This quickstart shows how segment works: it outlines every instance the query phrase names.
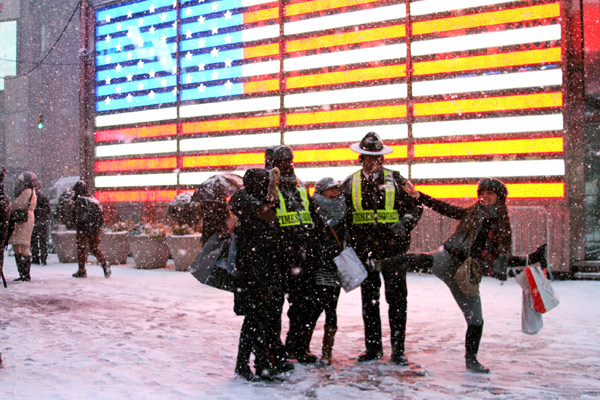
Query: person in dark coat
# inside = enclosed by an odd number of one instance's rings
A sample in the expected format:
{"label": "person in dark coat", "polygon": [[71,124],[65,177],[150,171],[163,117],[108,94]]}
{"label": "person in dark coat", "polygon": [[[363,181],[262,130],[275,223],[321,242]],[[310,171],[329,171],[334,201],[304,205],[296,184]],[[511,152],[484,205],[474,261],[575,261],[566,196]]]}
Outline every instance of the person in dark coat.
{"label": "person in dark coat", "polygon": [[274,189],[279,202],[276,212],[278,229],[279,250],[277,261],[284,275],[286,292],[289,305],[288,311],[289,327],[286,337],[285,348],[290,359],[295,359],[301,363],[316,363],[318,359],[315,355],[309,354],[309,345],[318,315],[316,300],[316,285],[313,266],[319,262],[319,232],[323,231],[323,223],[316,210],[316,206],[311,198],[305,185],[296,177],[293,162],[293,152],[289,146],[275,146],[265,151],[265,166],[277,169],[280,173],[279,183]]}
{"label": "person in dark coat", "polygon": [[[235,373],[247,380],[270,379],[279,373],[294,368],[288,362],[279,336],[280,330],[281,309],[283,302],[283,279],[282,272],[276,261],[280,250],[277,235],[276,225],[275,202],[267,200],[270,177],[269,171],[254,168],[247,170],[243,178],[244,188],[236,192],[232,197],[229,204],[234,215],[238,217],[238,222],[234,230],[237,245],[236,266],[237,274],[234,295],[234,310],[236,314],[245,316],[240,335]],[[252,351],[255,356],[256,374],[252,373],[248,363]]]}
{"label": "person in dark coat", "polygon": [[[465,360],[467,370],[477,373],[489,373],[489,369],[478,362],[477,356],[483,330],[483,319],[480,295],[469,297],[462,292],[455,278],[456,272],[469,255],[478,261],[484,275],[493,276],[500,280],[506,280],[508,266],[524,265],[524,258],[511,256],[512,241],[510,220],[506,203],[508,192],[503,182],[493,178],[485,178],[480,181],[477,188],[478,200],[471,206],[466,208],[453,205],[415,190],[409,182],[405,187],[408,193],[422,204],[443,215],[460,221],[456,229],[441,247],[431,253],[408,255],[409,262],[421,264],[427,269],[428,261],[433,273],[447,285],[461,310],[467,323],[467,329],[465,339]],[[545,263],[545,244],[529,256],[529,263]]]}
{"label": "person in dark coat", "polygon": [[17,210],[22,210],[27,216],[26,221],[14,223],[14,229],[10,235],[9,244],[13,245],[17,267],[19,273],[19,277],[13,281],[19,281],[30,282],[31,278],[30,274],[31,260],[30,246],[32,233],[34,225],[34,212],[37,201],[37,196],[35,192],[35,188],[37,184],[37,177],[35,173],[29,171],[25,171],[18,176],[14,195],[15,199],[12,203],[13,218]]}
{"label": "person in dark coat", "polygon": [[[4,187],[3,183],[5,178],[6,172],[5,166],[0,166],[0,239],[4,249],[8,234],[10,217],[11,213],[11,202],[10,198],[4,191]],[[4,258],[4,251],[0,251],[0,272],[4,287],[6,287],[6,282],[3,274]],[[0,366],[1,364],[1,357],[0,359]]]}
{"label": "person in dark coat", "polygon": [[332,351],[337,330],[337,306],[340,293],[341,285],[334,259],[343,249],[343,242],[345,235],[344,219],[345,215],[345,198],[341,196],[340,185],[329,176],[316,182],[313,199],[317,207],[318,214],[324,224],[324,231],[319,234],[320,240],[321,252],[320,263],[315,267],[316,290],[315,301],[317,305],[318,316],[324,311],[325,317],[324,332],[320,365],[330,365],[332,361]]}
{"label": "person in dark coat", "polygon": [[352,150],[358,153],[362,169],[348,177],[342,184],[342,192],[346,200],[346,225],[348,230],[347,241],[367,268],[368,275],[361,286],[362,310],[366,351],[357,358],[360,363],[381,358],[383,354],[380,309],[379,304],[382,274],[385,284],[385,290],[391,333],[392,362],[401,365],[407,365],[408,361],[405,355],[405,340],[407,305],[406,271],[395,268],[376,270],[374,261],[406,253],[410,244],[410,232],[416,225],[422,213],[422,207],[401,188],[406,184],[399,172],[383,168],[384,155],[394,151],[388,146],[384,145],[376,133],[369,131],[361,141],[350,146]]}
{"label": "person in dark coat", "polygon": [[87,260],[87,252],[86,243],[89,247],[89,250],[97,259],[103,270],[105,278],[109,278],[111,274],[111,268],[104,255],[99,248],[101,223],[90,223],[85,216],[89,214],[88,201],[98,201],[91,198],[87,184],[81,180],[73,186],[74,196],[73,213],[72,215],[76,230],[76,243],[77,249],[78,271],[71,275],[75,278],[87,278],[87,273],[85,265]]}
{"label": "person in dark coat", "polygon": [[49,200],[42,192],[42,183],[38,180],[36,188],[37,202],[34,212],[34,226],[31,241],[32,264],[36,264],[47,265],[48,245],[49,221],[51,210]]}

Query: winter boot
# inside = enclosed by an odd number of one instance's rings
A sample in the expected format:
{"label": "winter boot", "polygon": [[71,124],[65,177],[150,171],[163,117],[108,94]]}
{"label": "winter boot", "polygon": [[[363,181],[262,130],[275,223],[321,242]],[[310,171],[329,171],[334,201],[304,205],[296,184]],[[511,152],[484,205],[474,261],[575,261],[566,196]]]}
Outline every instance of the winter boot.
{"label": "winter boot", "polygon": [[489,373],[490,370],[479,363],[476,356],[477,356],[479,345],[482,335],[483,329],[483,325],[479,326],[469,325],[466,334],[465,343],[466,355],[465,353],[466,368],[468,371],[476,373]]}
{"label": "winter boot", "polygon": [[105,278],[107,278],[108,279],[111,275],[112,271],[111,270],[111,265],[106,260],[102,266]]}
{"label": "winter boot", "polygon": [[38,257],[34,256],[33,255],[31,263],[34,264],[39,265],[40,263],[40,259]]}
{"label": "winter boot", "polygon": [[25,256],[20,254],[15,254],[15,259],[17,267],[19,274],[19,278],[13,280],[16,281],[22,281],[27,282],[31,281],[30,274],[30,264],[31,260],[29,256]]}
{"label": "winter boot", "polygon": [[323,366],[331,365],[332,361],[332,350],[334,343],[335,335],[337,331],[337,328],[325,327],[324,329],[324,333],[321,359],[319,362],[320,365]]}
{"label": "winter boot", "polygon": [[87,273],[85,267],[83,269],[79,268],[77,272],[73,274],[72,273],[72,277],[77,278],[87,278]]}

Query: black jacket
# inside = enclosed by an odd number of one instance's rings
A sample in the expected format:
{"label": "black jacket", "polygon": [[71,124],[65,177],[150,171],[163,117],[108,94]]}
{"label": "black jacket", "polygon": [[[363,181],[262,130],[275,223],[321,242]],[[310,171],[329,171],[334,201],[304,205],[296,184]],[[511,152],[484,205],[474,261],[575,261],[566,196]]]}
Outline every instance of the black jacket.
{"label": "black jacket", "polygon": [[34,215],[35,217],[34,222],[36,226],[42,226],[47,225],[50,217],[51,210],[48,198],[45,195],[38,191],[36,191],[37,198],[37,202],[36,207],[34,211]]}
{"label": "black jacket", "polygon": [[[394,209],[398,211],[400,222],[405,228],[402,233],[392,231],[391,223],[377,223],[353,224],[353,218],[354,210],[352,194],[352,174],[342,183],[342,192],[346,199],[346,215],[347,237],[349,245],[353,247],[359,257],[364,261],[368,259],[384,259],[405,253],[410,245],[410,232],[417,224],[422,214],[422,207],[400,187],[406,184],[398,171],[386,170],[392,174],[395,190]],[[385,209],[385,195],[383,170],[374,180],[368,180],[361,171],[362,205],[364,210]]]}
{"label": "black jacket", "polygon": [[0,185],[0,239],[5,246],[8,239],[9,222],[11,213],[11,204],[10,197],[5,193],[2,185]]}

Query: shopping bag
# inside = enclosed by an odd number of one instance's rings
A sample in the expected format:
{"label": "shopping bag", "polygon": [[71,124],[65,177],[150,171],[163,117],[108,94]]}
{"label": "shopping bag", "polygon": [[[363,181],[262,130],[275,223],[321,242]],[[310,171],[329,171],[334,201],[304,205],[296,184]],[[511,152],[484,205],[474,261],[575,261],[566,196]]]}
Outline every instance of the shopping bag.
{"label": "shopping bag", "polygon": [[559,303],[559,300],[554,291],[550,283],[542,269],[538,266],[529,266],[525,268],[524,273],[527,279],[530,289],[534,309],[541,313],[545,313],[556,307]]}
{"label": "shopping bag", "polygon": [[338,270],[338,273],[342,286],[346,292],[349,292],[359,286],[360,286],[367,276],[367,272],[363,264],[352,247],[348,247],[340,253],[334,260]]}
{"label": "shopping bag", "polygon": [[232,236],[215,234],[209,238],[195,260],[190,267],[190,271],[197,280],[202,283],[215,288],[228,291],[233,292],[235,287],[233,281],[233,276],[227,271],[227,256],[229,252],[229,247]]}
{"label": "shopping bag", "polygon": [[522,332],[533,335],[538,333],[542,329],[543,325],[543,319],[542,314],[536,311],[533,307],[533,302],[532,297],[529,291],[523,290],[522,301]]}

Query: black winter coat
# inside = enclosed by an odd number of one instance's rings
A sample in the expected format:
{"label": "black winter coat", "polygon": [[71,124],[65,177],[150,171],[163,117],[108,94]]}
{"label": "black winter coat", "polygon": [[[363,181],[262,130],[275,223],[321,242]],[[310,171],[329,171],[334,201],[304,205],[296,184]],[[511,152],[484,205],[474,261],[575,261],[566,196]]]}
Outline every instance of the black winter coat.
{"label": "black winter coat", "polygon": [[[346,215],[347,237],[349,245],[353,247],[359,257],[364,261],[368,259],[384,259],[405,253],[410,245],[410,232],[417,224],[422,214],[422,207],[401,188],[406,183],[398,171],[386,170],[393,175],[395,190],[394,207],[398,212],[400,221],[405,227],[405,233],[397,233],[391,230],[391,223],[377,223],[353,224],[353,218],[354,210],[352,194],[352,174],[342,183],[342,192],[346,199]],[[362,205],[364,210],[385,209],[385,199],[384,176],[382,171],[374,181],[368,180],[361,171]]]}
{"label": "black winter coat", "polygon": [[6,242],[8,239],[9,222],[11,213],[11,201],[9,196],[5,193],[2,185],[0,185],[0,239],[2,244],[6,245]]}
{"label": "black winter coat", "polygon": [[35,217],[34,222],[35,226],[44,226],[48,224],[51,211],[50,204],[48,198],[40,192],[36,191],[37,198],[37,202],[36,207],[34,211],[34,215]]}

